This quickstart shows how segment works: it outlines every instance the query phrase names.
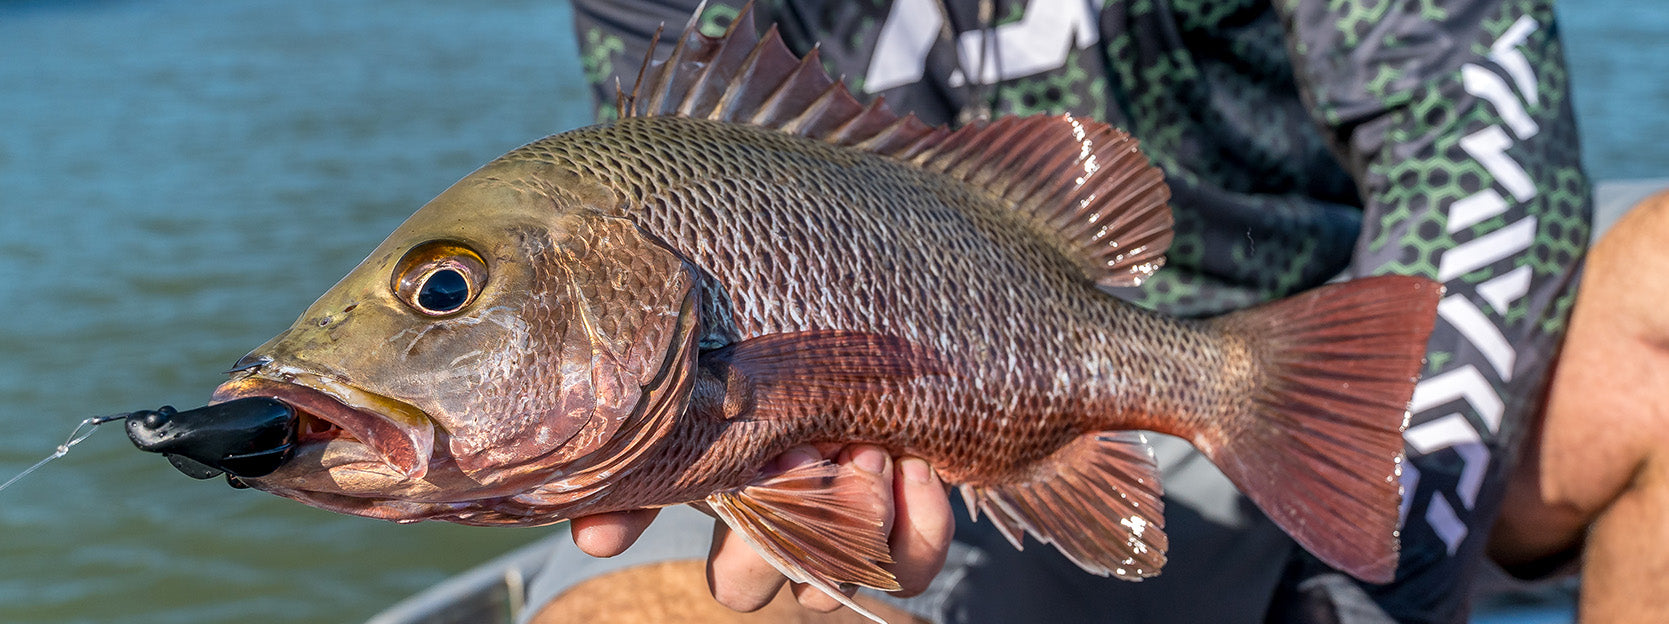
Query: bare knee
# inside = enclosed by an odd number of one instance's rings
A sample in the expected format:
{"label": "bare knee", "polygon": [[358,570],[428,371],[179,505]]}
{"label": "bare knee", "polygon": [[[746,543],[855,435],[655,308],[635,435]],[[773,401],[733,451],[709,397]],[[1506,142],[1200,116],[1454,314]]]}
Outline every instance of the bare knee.
{"label": "bare knee", "polygon": [[[1660,224],[1669,223],[1669,188],[1652,194],[1638,204],[1631,212],[1638,212]],[[1669,232],[1669,229],[1664,229],[1659,232]]]}
{"label": "bare knee", "polygon": [[1647,265],[1669,258],[1669,190],[1664,190],[1647,197],[1624,214],[1599,240],[1594,248],[1592,256],[1603,262],[1611,260],[1616,256],[1626,256],[1641,252],[1647,254]]}
{"label": "bare knee", "polygon": [[1669,596],[1661,592],[1662,580],[1669,571],[1669,463],[1663,455],[1647,461],[1623,493],[1608,506],[1593,523],[1583,555],[1583,583],[1579,616],[1580,621],[1600,624],[1669,621]]}
{"label": "bare knee", "polygon": [[[867,619],[845,608],[831,613],[819,613],[802,608],[786,588],[767,606],[757,612],[741,613],[723,607],[709,595],[705,578],[705,562],[697,558],[644,564],[593,578],[571,588],[548,603],[533,620],[534,624],[585,622],[600,624],[658,624],[666,622],[685,624],[849,624],[868,623]],[[919,622],[910,613],[861,595],[856,599],[865,607],[892,622]]]}
{"label": "bare knee", "polygon": [[1669,389],[1669,277],[1669,191],[1643,200],[1600,239],[1589,255],[1564,345],[1540,416],[1512,478],[1489,549],[1499,563],[1539,568],[1541,563],[1567,556],[1581,545],[1590,525],[1640,482],[1638,478],[1647,463],[1669,460]]}

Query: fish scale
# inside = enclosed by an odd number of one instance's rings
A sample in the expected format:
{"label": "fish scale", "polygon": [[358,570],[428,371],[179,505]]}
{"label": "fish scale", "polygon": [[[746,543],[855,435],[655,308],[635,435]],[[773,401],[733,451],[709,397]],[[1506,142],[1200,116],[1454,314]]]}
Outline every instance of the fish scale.
{"label": "fish scale", "polygon": [[[1334,285],[1208,320],[1175,319],[1124,304],[1101,289],[1135,285],[1158,270],[1172,235],[1163,176],[1120,129],[1069,116],[1006,118],[951,131],[861,103],[821,71],[814,55],[793,57],[773,30],[759,38],[745,12],[721,39],[686,30],[670,58],[650,68],[640,92],[625,96],[622,120],[537,140],[482,167],[424,206],[281,335],[248,355],[214,400],[269,396],[294,408],[310,433],[278,471],[242,483],[323,508],[398,521],[430,519],[482,525],[538,525],[604,512],[703,502],[788,578],[813,585],[861,612],[838,588],[850,583],[893,590],[881,510],[850,467],[821,462],[772,472],[771,459],[799,443],[870,443],[924,458],[1018,548],[1027,535],[1054,546],[1088,572],[1135,580],[1159,573],[1168,547],[1157,468],[1140,429],[1174,434],[1192,442],[1277,524],[1323,560],[1368,581],[1388,581],[1396,564],[1401,433],[1441,287],[1421,278],[1383,276]],[[468,286],[464,297],[422,297],[436,275]],[[456,308],[429,310],[424,301],[456,302]]]}
{"label": "fish scale", "polygon": [[[942,350],[989,349],[993,343],[1028,353],[1070,354],[1082,340],[1030,346],[1038,336],[1010,324],[988,322],[1024,315],[1041,327],[1073,327],[1081,317],[1110,327],[1108,297],[1087,286],[1072,263],[1024,232],[1026,226],[988,196],[939,176],[867,154],[865,168],[855,171],[853,159],[827,144],[747,127],[675,118],[627,119],[612,126],[560,135],[505,156],[510,161],[535,153],[539,162],[556,162],[559,154],[571,159],[564,167],[578,171],[611,171],[603,165],[614,161],[619,175],[608,180],[622,205],[645,204],[640,212],[620,212],[689,254],[696,264],[719,275],[744,313],[736,323],[749,336],[806,329],[783,321],[788,306],[804,306],[807,322],[829,327],[909,330],[950,323],[939,333],[1002,331],[987,341],[942,340],[934,345]],[[676,162],[737,162],[721,176],[698,169],[679,171]],[[915,307],[875,305],[889,294],[912,297],[934,305]],[[843,274],[867,275],[868,293],[824,276]],[[764,249],[740,245],[739,230],[763,239]],[[774,185],[763,182],[776,176],[767,167],[794,173],[794,178]],[[818,296],[787,296],[813,286]],[[1082,295],[1078,301],[1062,301],[1062,292]],[[738,179],[747,181],[728,193],[723,190]],[[586,152],[632,152],[629,157]],[[947,310],[957,310],[957,316],[932,318]],[[1099,331],[1081,330],[1080,337],[1103,335]],[[832,170],[827,178],[816,175],[818,168]],[[757,263],[733,262],[738,257]]]}
{"label": "fish scale", "polygon": [[[898,334],[938,346],[944,358],[957,360],[955,381],[925,380],[883,396],[853,393],[860,401],[802,425],[792,434],[772,430],[696,445],[698,449],[754,448],[757,455],[748,461],[706,462],[680,454],[658,463],[691,466],[695,490],[721,488],[751,476],[749,467],[799,441],[866,440],[931,458],[950,482],[990,483],[1029,468],[1084,431],[1129,428],[1131,407],[1146,407],[1140,398],[1164,387],[1103,383],[1110,378],[1143,379],[1126,373],[1059,366],[1071,361],[1120,363],[1119,369],[1163,372],[1173,360],[1161,345],[1147,346],[1144,336],[1200,335],[1200,329],[1123,307],[1085,284],[1077,268],[1035,238],[1028,226],[988,194],[937,175],[871,156],[856,175],[853,155],[838,155],[842,167],[826,178],[807,173],[821,170],[795,161],[820,158],[835,148],[813,141],[698,120],[655,118],[558,138],[523,148],[544,163],[572,157],[571,170],[604,170],[591,163],[615,160],[627,171],[654,171],[635,179],[610,180],[617,193],[640,192],[651,198],[642,214],[625,213],[716,274],[732,295],[740,338],[813,329],[835,328]],[[734,264],[729,229],[768,233],[764,238],[787,243],[757,264]],[[935,301],[935,306],[888,306],[861,287],[820,278],[841,273],[865,274],[874,290]],[[727,169],[724,178],[704,178],[704,170],[680,171],[674,164],[720,160],[739,150],[750,153],[752,170]],[[654,502],[665,492],[638,493],[658,480],[647,477],[613,489],[626,507]],[[618,150],[630,144],[633,161],[588,152]],[[878,265],[882,256],[903,257],[910,270]],[[1049,391],[1063,386],[1080,390],[1067,401]],[[1210,354],[1208,340],[1193,340],[1194,350]],[[1084,345],[1106,349],[1093,357],[1081,355]],[[1021,329],[1027,326],[1054,328],[1041,336]],[[978,276],[975,280],[949,280],[951,272]],[[722,464],[739,474],[725,476],[717,466]],[[1211,368],[1195,366],[1195,373],[1210,376]],[[761,180],[791,181],[794,185],[764,184]],[[820,306],[784,309],[801,302]],[[722,138],[688,140],[716,133]],[[817,287],[815,298],[800,290]]]}
{"label": "fish scale", "polygon": [[[939,175],[874,156],[857,157],[820,142],[747,127],[680,118],[627,119],[613,126],[548,139],[569,145],[534,144],[506,157],[512,161],[525,152],[539,153],[537,160],[578,171],[608,171],[599,165],[612,159],[623,174],[651,171],[633,179],[610,179],[624,206],[635,203],[630,192],[649,199],[640,213],[625,213],[724,282],[739,313],[736,326],[743,338],[813,329],[844,329],[894,334],[933,346],[944,358],[956,360],[967,389],[933,388],[957,402],[922,411],[988,413],[1000,407],[977,397],[987,395],[1015,400],[1018,408],[1049,403],[1038,395],[1064,368],[1081,392],[1110,391],[1096,402],[1129,405],[1116,394],[1146,395],[1155,388],[1091,384],[1106,375],[1078,363],[1098,359],[1141,370],[1163,369],[1164,349],[1139,346],[1094,358],[1083,353],[1086,346],[1110,346],[1099,338],[1114,335],[1135,341],[1187,331],[1184,324],[1123,307],[1085,283],[1076,267],[1028,234],[1029,227],[988,195]],[[759,251],[734,247],[734,230],[748,230],[778,244]],[[709,168],[680,169],[679,163],[737,162],[719,177]],[[841,273],[867,276],[859,284],[824,278]],[[1097,424],[1120,429],[1103,408]],[[900,298],[920,305],[887,305],[888,293]],[[1013,365],[1014,361],[1059,365],[1061,369]],[[737,256],[756,258],[756,263],[726,262]],[[1026,327],[1052,327],[1052,332],[1028,331]],[[573,160],[560,164],[558,153]]]}

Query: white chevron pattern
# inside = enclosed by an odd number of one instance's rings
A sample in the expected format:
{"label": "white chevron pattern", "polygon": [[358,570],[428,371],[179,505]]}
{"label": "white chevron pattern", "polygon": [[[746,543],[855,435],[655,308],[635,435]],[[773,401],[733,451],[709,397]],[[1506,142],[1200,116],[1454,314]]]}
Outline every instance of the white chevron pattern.
{"label": "white chevron pattern", "polygon": [[[976,72],[971,81],[980,84],[991,84],[1063,67],[1072,48],[1088,48],[1099,41],[1096,4],[1090,0],[1031,0],[1021,20],[991,29],[958,33],[956,45],[960,67]],[[896,0],[879,33],[863,83],[863,91],[875,93],[921,80],[924,75],[928,55],[940,35],[945,19],[942,7],[933,0]],[[947,78],[952,87],[965,84],[971,79],[959,70]]]}
{"label": "white chevron pattern", "polygon": [[[1468,511],[1475,505],[1492,457],[1480,431],[1498,432],[1505,407],[1495,385],[1512,380],[1517,353],[1500,326],[1509,308],[1528,293],[1532,274],[1525,265],[1511,268],[1473,288],[1457,278],[1508,260],[1528,250],[1534,241],[1537,223],[1533,216],[1525,216],[1448,249],[1439,260],[1438,276],[1452,292],[1439,305],[1439,318],[1462,335],[1490,365],[1488,371],[1469,364],[1422,380],[1416,387],[1411,408],[1416,414],[1438,409],[1457,410],[1412,427],[1404,435],[1412,454],[1425,455],[1451,449],[1463,464],[1454,493],[1434,492],[1427,504],[1425,519],[1453,555],[1468,535],[1468,526],[1451,499]],[[1519,46],[1539,27],[1532,17],[1521,17],[1490,48],[1495,70],[1474,63],[1463,66],[1460,76],[1466,92],[1489,103],[1502,119],[1502,125],[1490,126],[1461,138],[1460,145],[1515,201],[1528,201],[1538,194],[1533,180],[1507,152],[1516,143],[1540,132],[1526,105],[1537,105],[1536,78]],[[1507,211],[1507,202],[1496,188],[1485,188],[1471,196],[1455,201],[1448,208],[1448,233],[1459,234]],[[1410,464],[1401,477],[1406,493],[1413,494],[1422,474]],[[1474,297],[1488,303],[1493,318],[1474,301]],[[1402,511],[1405,519],[1412,503],[1405,499]],[[1476,421],[1467,417],[1464,406],[1477,415]],[[1517,93],[1500,74],[1510,77]]]}

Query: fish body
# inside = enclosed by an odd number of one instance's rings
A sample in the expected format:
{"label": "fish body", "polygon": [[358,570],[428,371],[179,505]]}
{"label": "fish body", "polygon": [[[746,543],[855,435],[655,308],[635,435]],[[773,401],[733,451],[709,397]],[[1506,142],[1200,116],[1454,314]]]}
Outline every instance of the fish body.
{"label": "fish body", "polygon": [[482,167],[421,209],[283,334],[247,355],[215,400],[273,396],[303,413],[296,455],[275,473],[243,482],[320,507],[390,520],[532,525],[603,512],[704,501],[790,577],[833,591],[843,582],[894,589],[874,503],[837,487],[838,468],[825,464],[762,475],[770,458],[802,442],[867,442],[924,458],[1019,546],[1024,532],[1051,543],[1088,571],[1135,579],[1158,573],[1166,547],[1157,473],[1140,429],[1176,434],[1194,442],[1275,520],[1321,557],[1364,578],[1388,580],[1394,565],[1401,430],[1440,288],[1426,279],[1385,277],[1337,285],[1211,320],[1172,319],[1122,303],[1101,288],[1134,284],[1159,267],[1171,233],[1164,180],[1123,131],[1071,116],[1014,118],[951,132],[857,104],[810,60],[795,59],[772,33],[759,41],[744,18],[722,39],[685,32],[678,50],[626,104],[625,119],[538,140]]}
{"label": "fish body", "polygon": [[[749,420],[773,419],[792,426],[755,430],[743,427],[722,444],[744,446],[756,453],[732,479],[753,477],[759,461],[802,442],[864,440],[935,459],[946,477],[958,483],[997,483],[1084,432],[1140,428],[1151,414],[1181,415],[1213,408],[1231,389],[1210,388],[1217,396],[1166,397],[1166,377],[1246,378],[1245,362],[1227,362],[1218,343],[1231,338],[1197,323],[1150,314],[1107,296],[997,197],[953,178],[889,158],[750,126],[676,117],[640,117],[552,138],[506,156],[511,161],[574,159],[559,166],[569,170],[605,170],[596,164],[616,158],[606,185],[619,214],[687,256],[724,310],[704,314],[716,345],[829,330],[898,338],[876,357],[901,359],[898,366],[936,373],[852,383],[830,407],[792,415],[754,414]],[[813,336],[783,340],[783,366],[817,371],[816,357],[840,348]]]}

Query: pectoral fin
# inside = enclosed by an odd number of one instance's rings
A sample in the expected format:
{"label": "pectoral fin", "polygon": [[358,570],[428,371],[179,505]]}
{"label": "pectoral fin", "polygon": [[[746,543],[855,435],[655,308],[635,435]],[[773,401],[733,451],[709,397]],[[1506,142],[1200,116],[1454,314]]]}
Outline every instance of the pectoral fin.
{"label": "pectoral fin", "polygon": [[919,377],[950,374],[950,366],[930,350],[897,337],[857,331],[837,330],[813,330],[759,336],[700,355],[701,374],[693,399],[696,409],[722,413],[726,419],[745,418],[759,420],[788,419],[814,416],[864,396],[891,391]]}
{"label": "pectoral fin", "polygon": [[854,584],[892,592],[901,588],[892,574],[880,566],[891,562],[884,527],[884,510],[871,493],[855,485],[857,480],[836,478],[849,469],[826,462],[803,465],[736,490],[715,493],[705,500],[718,516],[788,579],[816,587],[855,611],[877,622],[885,622],[841,592],[841,585]]}

